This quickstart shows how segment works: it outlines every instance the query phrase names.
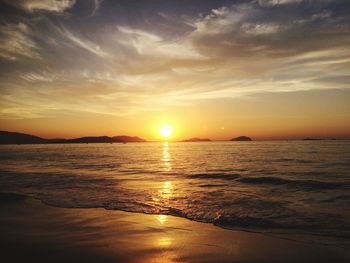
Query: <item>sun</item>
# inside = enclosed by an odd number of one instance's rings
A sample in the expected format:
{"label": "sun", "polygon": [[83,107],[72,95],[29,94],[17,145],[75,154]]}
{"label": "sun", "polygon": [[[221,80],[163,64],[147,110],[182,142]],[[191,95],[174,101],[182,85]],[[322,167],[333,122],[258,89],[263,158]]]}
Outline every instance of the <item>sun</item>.
{"label": "sun", "polygon": [[172,127],[168,125],[163,125],[165,126],[161,126],[159,130],[160,135],[164,138],[167,138],[171,136],[172,134]]}

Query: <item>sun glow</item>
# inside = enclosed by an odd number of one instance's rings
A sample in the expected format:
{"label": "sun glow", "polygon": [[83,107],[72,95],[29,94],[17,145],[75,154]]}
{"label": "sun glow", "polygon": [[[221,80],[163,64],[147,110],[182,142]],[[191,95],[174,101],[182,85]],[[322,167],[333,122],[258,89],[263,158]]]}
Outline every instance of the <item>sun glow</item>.
{"label": "sun glow", "polygon": [[171,127],[167,125],[165,126],[160,127],[159,131],[160,135],[164,138],[167,138],[171,136],[172,134],[172,127]]}

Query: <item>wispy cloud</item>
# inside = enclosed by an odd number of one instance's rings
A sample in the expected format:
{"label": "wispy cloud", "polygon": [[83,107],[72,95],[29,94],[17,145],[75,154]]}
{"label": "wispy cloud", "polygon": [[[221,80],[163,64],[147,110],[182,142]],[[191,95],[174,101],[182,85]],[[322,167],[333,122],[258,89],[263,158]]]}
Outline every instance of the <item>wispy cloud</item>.
{"label": "wispy cloud", "polygon": [[185,43],[181,40],[167,40],[158,35],[138,29],[134,29],[129,27],[123,26],[118,26],[117,29],[122,35],[118,37],[118,42],[126,46],[130,46],[134,47],[138,54],[168,57],[187,58],[196,57],[198,58],[202,56],[194,50],[189,44],[190,43]]}
{"label": "wispy cloud", "polygon": [[30,35],[30,31],[27,25],[21,22],[17,24],[8,24],[0,26],[0,57],[10,60],[16,60],[20,58],[38,59],[41,57],[39,53],[39,48],[31,38]]}
{"label": "wispy cloud", "polygon": [[103,0],[93,0],[93,9],[91,15],[92,16],[96,15],[99,9],[101,4],[102,4]]}
{"label": "wispy cloud", "polygon": [[73,33],[65,27],[61,26],[60,29],[61,34],[72,42],[77,46],[90,52],[100,57],[106,58],[111,56],[101,48],[100,45],[99,45],[88,40],[86,38],[84,39]]}
{"label": "wispy cloud", "polygon": [[42,11],[59,12],[64,12],[65,10],[70,8],[75,4],[76,0],[18,0],[14,1],[8,0],[10,1],[6,1],[7,3],[22,9],[28,12]]}
{"label": "wispy cloud", "polygon": [[242,29],[246,34],[255,35],[266,35],[275,34],[281,30],[281,26],[275,23],[265,23],[257,24],[247,23],[242,25]]}
{"label": "wispy cloud", "polygon": [[293,4],[297,4],[302,2],[305,0],[258,0],[259,4],[263,6],[273,6],[280,5]]}

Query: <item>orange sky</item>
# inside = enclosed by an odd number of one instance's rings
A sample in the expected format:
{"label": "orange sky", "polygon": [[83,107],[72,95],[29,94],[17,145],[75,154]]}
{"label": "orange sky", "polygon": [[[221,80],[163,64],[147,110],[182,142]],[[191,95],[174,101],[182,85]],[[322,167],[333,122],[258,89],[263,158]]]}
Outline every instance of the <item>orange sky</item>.
{"label": "orange sky", "polygon": [[164,125],[170,125],[173,129],[173,133],[169,140],[180,140],[193,137],[198,137],[225,140],[236,136],[247,135],[256,139],[278,139],[311,137],[334,138],[342,138],[349,137],[350,126],[347,116],[349,109],[349,92],[345,90],[333,91],[303,92],[291,94],[273,94],[235,99],[204,101],[180,107],[173,107],[164,111],[152,112],[144,112],[122,117],[89,113],[63,114],[59,117],[47,118],[34,118],[10,120],[3,120],[3,124],[8,130],[25,132],[49,138],[58,137],[73,138],[71,137],[106,135],[112,136],[124,134],[140,136],[148,140],[160,140],[159,128]]}

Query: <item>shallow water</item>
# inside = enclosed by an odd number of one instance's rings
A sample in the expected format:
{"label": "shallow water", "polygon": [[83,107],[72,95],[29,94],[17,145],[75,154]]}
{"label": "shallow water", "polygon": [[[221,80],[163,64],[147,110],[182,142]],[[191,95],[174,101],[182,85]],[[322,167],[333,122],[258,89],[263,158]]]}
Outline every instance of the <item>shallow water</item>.
{"label": "shallow water", "polygon": [[49,204],[65,207],[100,207],[137,212],[168,214],[205,222],[210,222],[221,226],[262,231],[284,231],[303,232],[350,238],[350,141],[281,141],[279,142],[225,142],[94,144],[11,145],[0,146],[0,191],[26,194],[40,199]]}

